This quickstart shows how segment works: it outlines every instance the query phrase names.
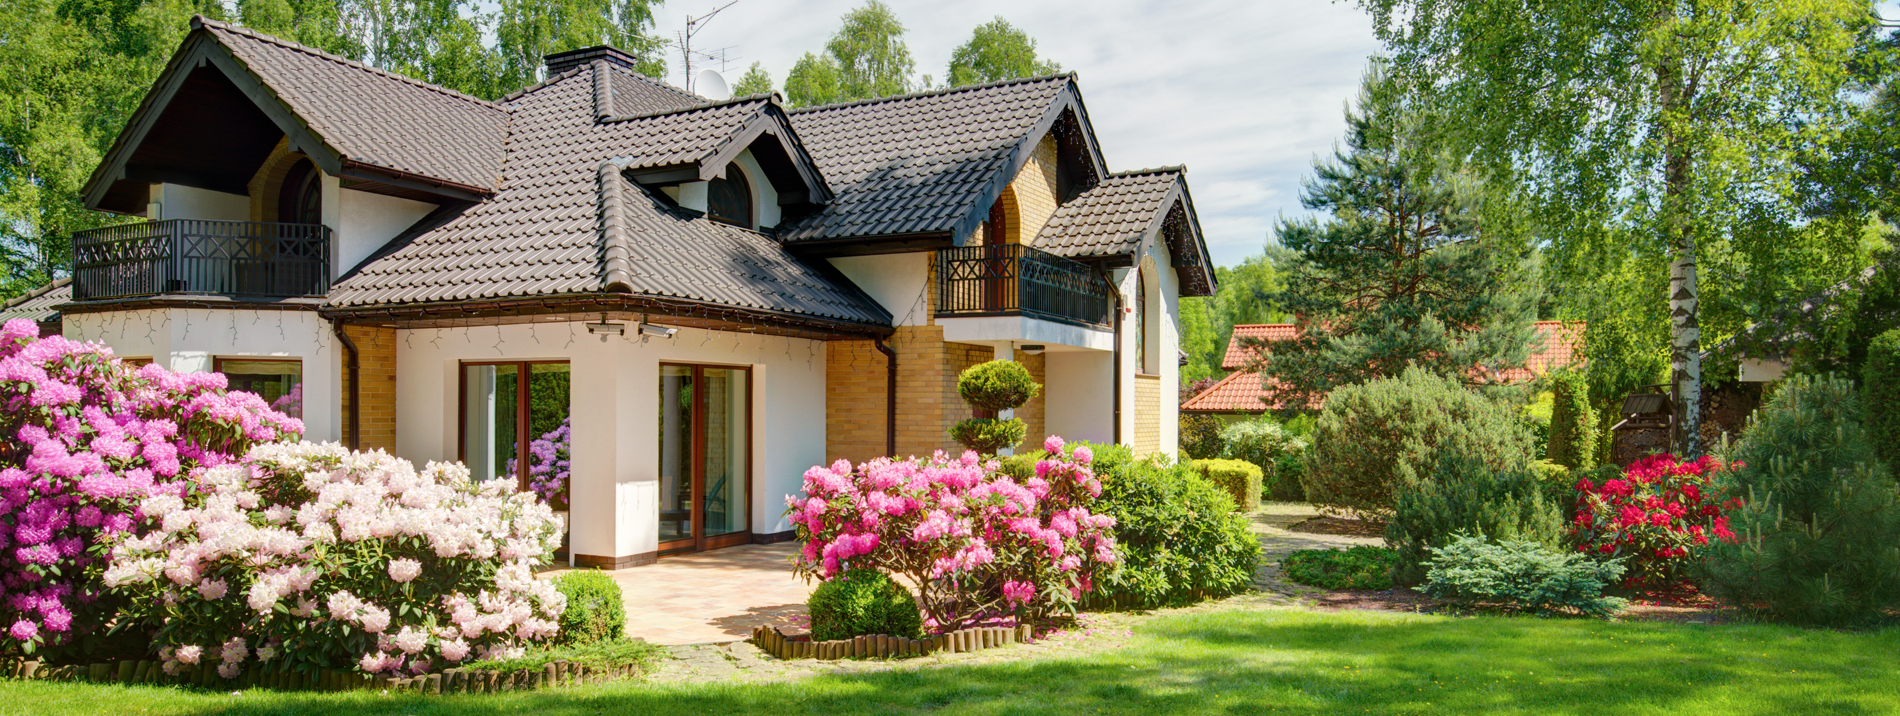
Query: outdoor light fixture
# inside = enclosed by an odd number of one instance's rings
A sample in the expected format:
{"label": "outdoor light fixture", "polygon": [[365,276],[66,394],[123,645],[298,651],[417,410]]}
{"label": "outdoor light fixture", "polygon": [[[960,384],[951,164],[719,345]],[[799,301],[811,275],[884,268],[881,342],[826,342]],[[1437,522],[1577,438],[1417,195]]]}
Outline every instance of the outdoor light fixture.
{"label": "outdoor light fixture", "polygon": [[1032,344],[1021,346],[1021,350],[1028,355],[1039,355],[1045,352],[1046,348],[1044,345],[1038,344]]}
{"label": "outdoor light fixture", "polygon": [[658,325],[642,322],[638,331],[645,336],[665,338],[671,338],[677,333],[678,329],[673,327]]}
{"label": "outdoor light fixture", "polygon": [[602,342],[606,342],[610,336],[619,336],[624,335],[625,328],[624,324],[608,322],[603,312],[599,323],[587,323],[586,326],[589,333],[599,336]]}

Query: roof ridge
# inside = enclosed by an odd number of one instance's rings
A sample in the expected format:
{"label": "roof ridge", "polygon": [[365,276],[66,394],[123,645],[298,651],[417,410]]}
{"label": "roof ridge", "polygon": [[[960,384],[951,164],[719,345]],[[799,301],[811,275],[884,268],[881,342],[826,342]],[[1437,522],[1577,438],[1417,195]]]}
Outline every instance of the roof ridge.
{"label": "roof ridge", "polygon": [[70,284],[71,277],[62,277],[30,290],[19,296],[7,300],[4,304],[0,304],[0,309],[10,309],[33,299],[43,296],[52,291]]}
{"label": "roof ridge", "polygon": [[1185,164],[1178,164],[1108,173],[1108,178],[1130,177],[1143,175],[1171,173],[1184,174],[1186,170]]}
{"label": "roof ridge", "polygon": [[1016,84],[1028,84],[1047,81],[1059,78],[1070,80],[1076,79],[1077,73],[1073,71],[1028,77],[1007,79],[972,85],[926,90],[897,95],[821,105],[790,110],[791,113],[805,113],[840,109],[849,107],[974,91]]}
{"label": "roof ridge", "polygon": [[721,108],[765,99],[767,104],[771,104],[770,99],[775,93],[757,94],[725,100],[711,101],[689,107],[630,115],[601,117],[596,121],[602,123],[628,121]]}
{"label": "roof ridge", "polygon": [[705,102],[705,98],[673,85],[661,79],[653,78],[627,67],[609,62],[609,69],[618,71],[634,79],[645,82],[694,100]]}
{"label": "roof ridge", "polygon": [[613,293],[633,293],[632,251],[625,236],[629,230],[620,163],[610,159],[601,163],[598,168],[598,194],[601,234],[601,290]]}
{"label": "roof ridge", "polygon": [[587,69],[588,65],[578,65],[557,75],[553,75],[534,84],[511,93],[496,101],[498,106],[508,104],[528,94],[545,88],[566,79]]}
{"label": "roof ridge", "polygon": [[195,14],[190,23],[194,28],[205,27],[240,35],[303,53],[427,90],[455,99],[498,111],[506,112],[505,108],[493,102],[468,95],[458,91],[379,68],[357,61],[229,22],[216,20]]}

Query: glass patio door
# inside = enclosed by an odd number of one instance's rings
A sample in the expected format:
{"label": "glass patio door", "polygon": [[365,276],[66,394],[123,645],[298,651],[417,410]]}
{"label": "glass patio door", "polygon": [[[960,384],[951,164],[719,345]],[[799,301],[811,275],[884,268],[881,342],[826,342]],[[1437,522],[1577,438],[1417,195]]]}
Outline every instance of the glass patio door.
{"label": "glass patio door", "polygon": [[714,549],[749,542],[750,408],[750,370],[742,367],[662,364],[659,391],[659,503],[658,540],[661,553]]}

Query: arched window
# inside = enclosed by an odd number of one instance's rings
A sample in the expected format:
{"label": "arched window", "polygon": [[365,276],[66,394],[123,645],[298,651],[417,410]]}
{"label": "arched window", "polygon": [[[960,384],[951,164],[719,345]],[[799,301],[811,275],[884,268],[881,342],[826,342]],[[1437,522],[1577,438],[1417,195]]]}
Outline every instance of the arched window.
{"label": "arched window", "polygon": [[287,172],[279,194],[278,222],[293,223],[317,224],[322,222],[321,210],[321,174],[307,158],[295,163]]}
{"label": "arched window", "polygon": [[725,168],[725,176],[711,181],[708,190],[708,216],[712,219],[739,226],[749,228],[753,226],[753,205],[751,188],[738,164],[732,163]]}
{"label": "arched window", "polygon": [[1137,277],[1136,319],[1134,329],[1136,340],[1137,373],[1152,373],[1148,359],[1148,347],[1147,332],[1149,320],[1147,291],[1146,286],[1147,273],[1144,267],[1138,270]]}

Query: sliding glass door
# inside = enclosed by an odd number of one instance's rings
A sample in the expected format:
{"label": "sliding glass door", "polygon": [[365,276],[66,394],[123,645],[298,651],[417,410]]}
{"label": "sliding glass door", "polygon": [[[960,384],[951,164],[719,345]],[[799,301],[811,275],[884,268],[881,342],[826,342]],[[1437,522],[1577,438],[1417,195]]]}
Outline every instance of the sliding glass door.
{"label": "sliding glass door", "polygon": [[750,370],[738,367],[662,364],[660,378],[659,433],[660,493],[658,536],[661,552],[704,550],[744,543],[749,540],[750,410]]}
{"label": "sliding glass door", "polygon": [[569,466],[569,418],[571,397],[569,364],[563,362],[510,362],[465,363],[462,367],[461,456],[475,480],[512,479],[522,491],[532,490],[559,510],[566,510]]}

